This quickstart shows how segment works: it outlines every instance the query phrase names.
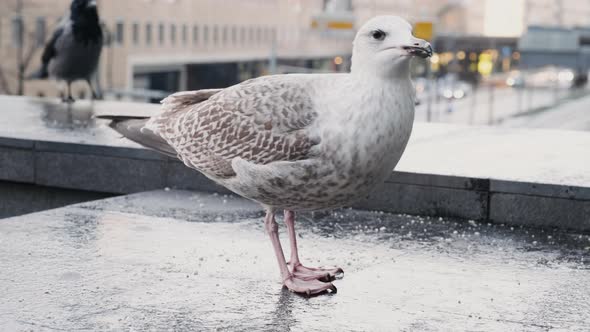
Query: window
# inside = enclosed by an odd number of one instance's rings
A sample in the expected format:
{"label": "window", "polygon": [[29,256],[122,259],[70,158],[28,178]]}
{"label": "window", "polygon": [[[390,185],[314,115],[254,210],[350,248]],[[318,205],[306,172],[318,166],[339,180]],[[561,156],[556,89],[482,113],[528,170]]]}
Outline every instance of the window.
{"label": "window", "polygon": [[248,40],[251,44],[254,40],[254,29],[253,27],[249,27],[248,32]]}
{"label": "window", "polygon": [[242,26],[240,30],[240,42],[241,44],[245,44],[246,40],[246,28]]}
{"label": "window", "polygon": [[323,10],[325,11],[329,9],[338,9],[342,10],[343,9],[347,11],[352,11],[353,7],[352,0],[347,0],[343,1],[341,0],[337,2],[338,1],[332,0],[323,0]]}
{"label": "window", "polygon": [[170,27],[170,36],[171,44],[175,44],[176,40],[176,26],[173,24],[171,24]]}
{"label": "window", "polygon": [[23,17],[14,17],[12,20],[12,43],[14,47],[21,47],[23,43],[24,24],[22,18]]}
{"label": "window", "polygon": [[37,47],[41,47],[44,45],[46,38],[46,21],[44,17],[37,17],[36,21],[35,42],[37,46]]}
{"label": "window", "polygon": [[225,45],[227,44],[228,38],[228,27],[226,26],[224,26],[222,30],[222,44]]}
{"label": "window", "polygon": [[132,36],[134,46],[139,44],[139,25],[138,23],[134,23],[132,27]]}
{"label": "window", "polygon": [[185,23],[182,27],[182,34],[181,32],[182,38],[181,36],[183,45],[186,45],[187,43],[187,39],[188,29],[186,24]]}
{"label": "window", "polygon": [[164,24],[160,23],[158,29],[158,36],[159,42],[160,44],[164,44],[165,36],[165,28]]}
{"label": "window", "polygon": [[199,28],[196,24],[194,27],[193,25],[193,44],[195,44],[195,45],[199,43]]}
{"label": "window", "polygon": [[209,28],[206,24],[203,29],[203,38],[204,44],[208,44],[209,40]]}
{"label": "window", "polygon": [[212,39],[214,44],[217,44],[219,38],[218,34],[219,36],[219,30],[218,26],[215,25],[213,28],[213,37]]}
{"label": "window", "polygon": [[147,23],[145,27],[145,41],[147,45],[151,45],[152,41],[152,25],[149,23]]}
{"label": "window", "polygon": [[124,23],[122,22],[118,22],[116,23],[115,32],[115,40],[118,45],[123,45],[124,43]]}
{"label": "window", "polygon": [[231,31],[231,37],[232,45],[236,45],[237,43],[237,28],[236,26],[232,26]]}
{"label": "window", "polygon": [[258,27],[256,30],[256,41],[257,43],[261,43],[262,39],[262,27]]}

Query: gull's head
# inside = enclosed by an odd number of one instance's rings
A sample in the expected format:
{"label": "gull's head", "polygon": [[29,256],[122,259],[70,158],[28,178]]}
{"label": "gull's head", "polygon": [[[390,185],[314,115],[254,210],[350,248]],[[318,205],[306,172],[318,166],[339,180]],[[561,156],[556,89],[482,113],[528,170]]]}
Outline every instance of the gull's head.
{"label": "gull's head", "polygon": [[352,72],[365,72],[382,76],[390,77],[409,74],[409,60],[414,57],[429,58],[432,54],[432,49],[429,43],[412,35],[412,27],[408,22],[401,18],[396,16],[378,16],[371,19],[360,28],[353,43]]}

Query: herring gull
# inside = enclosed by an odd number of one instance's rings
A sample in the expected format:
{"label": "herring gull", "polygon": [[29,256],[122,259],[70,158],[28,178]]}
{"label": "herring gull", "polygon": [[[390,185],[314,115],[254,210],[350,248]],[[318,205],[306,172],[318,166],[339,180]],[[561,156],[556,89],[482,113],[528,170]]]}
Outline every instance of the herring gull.
{"label": "herring gull", "polygon": [[[266,76],[254,79],[226,88],[175,93],[164,100],[161,113],[149,118],[109,115],[99,117],[111,119],[111,127],[128,138],[150,148],[183,161],[186,165],[240,195],[261,204],[266,211],[265,227],[270,237],[279,266],[283,284],[291,291],[310,295],[337,290],[331,282],[343,271],[339,268],[313,268],[302,265],[298,255],[295,228],[295,211],[309,211],[347,206],[364,197],[390,174],[399,160],[409,139],[413,124],[415,92],[410,76],[410,59],[415,56],[426,58],[432,55],[431,44],[413,36],[410,24],[396,16],[379,16],[370,20],[359,29],[354,40],[351,72],[343,74],[297,74]],[[290,262],[286,261],[279,238],[275,214],[283,209],[291,250]]]}

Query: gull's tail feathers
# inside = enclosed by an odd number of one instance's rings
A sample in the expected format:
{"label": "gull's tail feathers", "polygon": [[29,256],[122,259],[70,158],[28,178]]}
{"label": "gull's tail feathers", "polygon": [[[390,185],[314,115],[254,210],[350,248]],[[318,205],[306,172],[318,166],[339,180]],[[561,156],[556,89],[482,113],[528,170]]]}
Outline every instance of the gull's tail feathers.
{"label": "gull's tail feathers", "polygon": [[139,117],[121,116],[102,115],[96,117],[98,118],[111,120],[110,127],[125,137],[141,145],[161,153],[172,158],[178,158],[177,153],[172,146],[171,146],[161,137],[145,127],[150,118],[147,117],[143,118]]}
{"label": "gull's tail feathers", "polygon": [[171,95],[163,100],[161,113],[153,116],[135,115],[128,114],[124,115],[98,114],[96,118],[112,120],[109,126],[125,137],[141,145],[159,152],[173,158],[178,158],[177,153],[173,147],[169,145],[167,141],[159,135],[164,129],[169,120],[178,113],[190,110],[192,106],[208,99],[223,89],[206,89],[208,90],[189,91],[176,93]]}

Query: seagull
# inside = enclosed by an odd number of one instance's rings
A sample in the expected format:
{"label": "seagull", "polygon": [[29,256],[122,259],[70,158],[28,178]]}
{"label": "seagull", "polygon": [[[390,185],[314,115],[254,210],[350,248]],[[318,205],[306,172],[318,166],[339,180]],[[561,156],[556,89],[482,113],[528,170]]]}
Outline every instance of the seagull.
{"label": "seagull", "polygon": [[[410,76],[410,60],[414,57],[428,58],[433,54],[429,43],[413,36],[410,24],[398,16],[379,16],[370,20],[359,29],[354,39],[351,72],[341,74],[290,74],[259,77],[224,89],[211,89],[176,93],[163,100],[161,113],[148,118],[104,114],[98,117],[112,120],[110,126],[127,138],[171,157],[180,159],[187,166],[196,170],[239,195],[259,203],[266,211],[265,228],[269,235],[279,267],[283,284],[293,292],[310,295],[335,292],[334,280],[344,273],[340,268],[314,268],[303,265],[299,257],[295,227],[295,212],[321,210],[347,206],[366,196],[391,173],[401,157],[411,134],[414,117],[415,91]],[[275,215],[283,209],[291,252],[290,262],[286,261],[279,238]]]}
{"label": "seagull", "polygon": [[97,99],[97,94],[94,89],[91,80],[97,69],[103,43],[103,36],[95,0],[72,0],[69,14],[61,20],[49,41],[46,45],[42,55],[42,64],[41,68],[29,76],[29,79],[46,79],[50,77],[65,81],[67,85],[67,98],[63,101],[74,102],[71,93],[71,83],[77,80],[85,80],[89,85],[93,98]]}

